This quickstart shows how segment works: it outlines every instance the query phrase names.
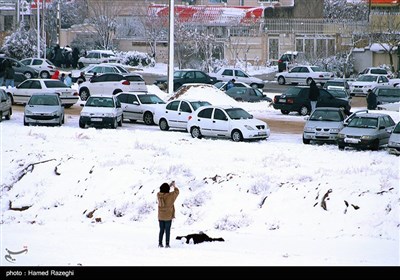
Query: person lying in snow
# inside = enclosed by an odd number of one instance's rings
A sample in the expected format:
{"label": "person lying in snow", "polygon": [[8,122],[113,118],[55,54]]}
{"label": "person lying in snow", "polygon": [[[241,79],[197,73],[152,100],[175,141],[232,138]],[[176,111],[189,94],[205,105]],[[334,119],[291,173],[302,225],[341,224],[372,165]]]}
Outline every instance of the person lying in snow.
{"label": "person lying in snow", "polygon": [[196,234],[191,234],[184,236],[177,236],[176,239],[178,240],[182,240],[182,243],[191,244],[196,244],[204,242],[221,241],[221,242],[226,241],[222,238],[212,238],[202,232],[200,232]]}

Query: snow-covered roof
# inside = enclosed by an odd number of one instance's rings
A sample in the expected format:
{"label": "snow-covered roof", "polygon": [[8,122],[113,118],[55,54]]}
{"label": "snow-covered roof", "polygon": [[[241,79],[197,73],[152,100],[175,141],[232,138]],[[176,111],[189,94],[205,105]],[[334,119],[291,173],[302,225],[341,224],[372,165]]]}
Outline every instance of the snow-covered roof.
{"label": "snow-covered roof", "polygon": [[[377,43],[372,43],[370,47],[370,51],[375,52],[386,52],[390,50],[390,46],[389,45],[385,43],[381,44]],[[397,47],[394,47],[393,50],[397,50]]]}

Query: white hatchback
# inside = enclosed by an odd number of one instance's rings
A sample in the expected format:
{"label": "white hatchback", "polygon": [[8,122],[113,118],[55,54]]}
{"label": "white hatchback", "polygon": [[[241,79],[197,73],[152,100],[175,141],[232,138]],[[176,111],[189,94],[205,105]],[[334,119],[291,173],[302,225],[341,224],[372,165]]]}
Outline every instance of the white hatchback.
{"label": "white hatchback", "polygon": [[206,106],[198,108],[189,118],[187,128],[193,138],[202,138],[203,136],[210,137],[229,138],[236,142],[247,140],[260,140],[267,139],[270,135],[270,130],[268,125],[266,122],[253,118],[253,116],[243,109],[238,107],[226,106]]}
{"label": "white hatchback", "polygon": [[119,100],[114,96],[107,96],[95,95],[89,97],[85,104],[81,104],[81,106],[84,106],[80,113],[79,124],[79,128],[84,128],[87,126],[106,127],[110,127],[115,129],[118,126],[122,126],[123,116],[123,112]]}
{"label": "white hatchback", "polygon": [[165,107],[159,108],[155,111],[154,118],[155,125],[159,125],[160,129],[166,131],[170,129],[181,129],[186,130],[189,115],[202,106],[206,106],[211,105],[208,101],[195,100],[173,100],[168,102]]}

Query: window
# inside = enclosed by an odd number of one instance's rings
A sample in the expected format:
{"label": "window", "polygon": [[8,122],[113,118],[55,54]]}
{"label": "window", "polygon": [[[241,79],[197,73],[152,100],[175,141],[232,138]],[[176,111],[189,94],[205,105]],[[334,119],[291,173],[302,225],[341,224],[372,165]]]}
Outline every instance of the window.
{"label": "window", "polygon": [[233,76],[233,70],[229,70],[227,69],[223,71],[222,75],[229,76]]}
{"label": "window", "polygon": [[198,117],[200,118],[204,118],[211,119],[211,113],[212,115],[213,108],[206,108],[199,112]]}
{"label": "window", "polygon": [[169,103],[166,108],[167,110],[176,111],[178,110],[178,108],[180,101],[174,101],[170,103]]}
{"label": "window", "polygon": [[182,101],[184,102],[181,103],[180,110],[180,111],[184,112],[191,113],[192,111],[190,107],[187,102]]}
{"label": "window", "polygon": [[214,115],[214,119],[219,120],[221,120],[226,121],[227,119],[226,115],[225,114],[222,110],[218,109],[215,109]]}

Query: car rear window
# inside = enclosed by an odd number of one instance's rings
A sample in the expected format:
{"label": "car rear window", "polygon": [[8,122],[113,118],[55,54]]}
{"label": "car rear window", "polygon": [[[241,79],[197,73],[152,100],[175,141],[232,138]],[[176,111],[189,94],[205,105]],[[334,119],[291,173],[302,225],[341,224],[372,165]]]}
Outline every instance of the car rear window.
{"label": "car rear window", "polygon": [[69,88],[69,86],[68,86],[61,81],[59,80],[51,80],[47,81],[44,81],[44,85],[45,84],[47,88]]}
{"label": "car rear window", "polygon": [[371,69],[370,73],[373,74],[381,74],[385,75],[388,74],[386,70],[384,69]]}
{"label": "car rear window", "polygon": [[143,78],[139,76],[127,76],[125,77],[126,79],[127,80],[131,82],[144,82]]}

